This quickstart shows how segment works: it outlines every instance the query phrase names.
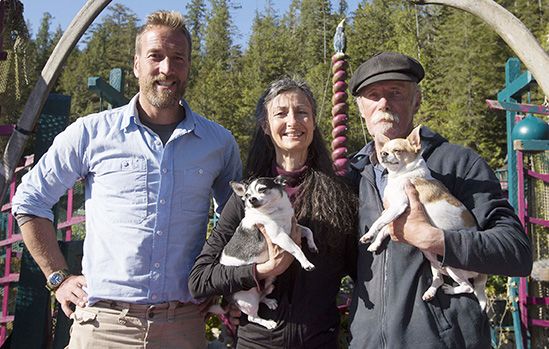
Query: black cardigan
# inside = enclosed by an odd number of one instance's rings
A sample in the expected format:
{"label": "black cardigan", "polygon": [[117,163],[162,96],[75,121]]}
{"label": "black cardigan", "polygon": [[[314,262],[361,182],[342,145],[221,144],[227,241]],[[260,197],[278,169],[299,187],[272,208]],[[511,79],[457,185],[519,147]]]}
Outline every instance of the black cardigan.
{"label": "black cardigan", "polygon": [[[303,250],[308,259],[315,265],[315,270],[308,272],[303,270],[295,259],[292,264],[284,273],[277,277],[274,290],[269,297],[278,300],[278,308],[270,311],[264,304],[260,304],[259,316],[277,321],[277,328],[269,330],[257,324],[248,322],[245,314],[240,318],[237,348],[338,348],[339,314],[336,301],[341,279],[345,275],[354,276],[356,268],[356,233],[340,235],[345,240],[336,251],[328,253],[321,248],[318,254],[311,253],[303,242]],[[219,264],[219,260],[222,250],[233,234],[244,215],[243,201],[233,193],[222,212],[220,220],[205,244],[192,269],[189,280],[189,287],[193,296],[197,298],[213,295],[226,295],[242,290],[249,289],[256,286],[254,275],[254,265],[232,267]]]}

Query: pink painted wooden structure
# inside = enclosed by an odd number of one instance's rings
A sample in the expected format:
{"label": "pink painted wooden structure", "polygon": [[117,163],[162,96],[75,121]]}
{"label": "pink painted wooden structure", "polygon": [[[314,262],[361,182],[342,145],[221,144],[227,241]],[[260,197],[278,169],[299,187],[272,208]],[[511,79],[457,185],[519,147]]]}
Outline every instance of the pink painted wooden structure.
{"label": "pink painted wooden structure", "polygon": [[73,209],[74,189],[72,188],[67,191],[67,211],[66,209],[67,214],[66,221],[57,224],[57,228],[61,230],[65,230],[64,241],[72,241],[72,226],[81,223],[85,222],[85,216],[73,215]]}
{"label": "pink painted wooden structure", "polygon": [[[0,280],[0,286],[3,290],[1,301],[2,306],[0,316],[0,345],[2,345],[6,339],[8,332],[7,330],[8,324],[14,321],[14,315],[9,313],[9,303],[15,301],[15,288],[19,279],[19,273],[11,273],[13,245],[20,242],[22,239],[21,235],[17,229],[14,217],[10,214],[11,208],[11,201],[15,193],[16,185],[22,174],[32,167],[34,160],[34,156],[32,155],[24,158],[19,167],[17,167],[9,188],[9,202],[5,204],[1,207],[1,212],[7,215],[7,224],[6,239],[0,240],[0,248],[5,248],[5,259],[4,272]],[[73,214],[74,195],[73,197],[74,188],[70,188],[67,193],[67,216],[65,221],[58,223],[57,228],[64,231],[64,240],[68,241],[72,240],[72,227],[77,224],[84,222],[86,217]]]}
{"label": "pink painted wooden structure", "polygon": [[0,248],[5,248],[5,258],[4,271],[0,281],[0,286],[3,290],[2,299],[2,306],[0,318],[0,343],[4,343],[7,333],[7,325],[14,320],[13,314],[9,314],[8,308],[10,299],[14,301],[15,294],[11,295],[14,291],[15,284],[19,281],[19,273],[11,273],[13,245],[22,240],[21,236],[16,230],[16,225],[13,217],[10,213],[11,209],[11,200],[15,193],[17,179],[19,174],[32,166],[34,158],[32,155],[24,158],[20,166],[16,168],[14,177],[9,187],[9,202],[1,206],[1,212],[7,214],[7,224],[6,239],[0,241]]}

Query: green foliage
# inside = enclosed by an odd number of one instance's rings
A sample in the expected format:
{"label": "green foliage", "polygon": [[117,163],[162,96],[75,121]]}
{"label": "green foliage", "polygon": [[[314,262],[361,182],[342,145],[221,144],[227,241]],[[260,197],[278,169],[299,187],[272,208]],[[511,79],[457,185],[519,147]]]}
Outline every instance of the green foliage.
{"label": "green foliage", "polygon": [[[430,50],[439,53],[430,60],[426,70],[435,72],[428,76],[422,86],[426,86],[435,92],[432,99],[425,100],[418,120],[439,132],[453,142],[465,145],[474,149],[487,159],[492,166],[497,167],[502,165],[505,142],[505,122],[495,114],[488,111],[485,104],[485,99],[490,98],[495,99],[504,75],[504,59],[495,64],[502,55],[507,55],[497,35],[473,16],[461,11],[450,9],[445,9],[438,14],[442,18]],[[444,100],[439,98],[445,96]]]}
{"label": "green foliage", "polygon": [[[186,98],[196,111],[222,124],[233,132],[241,148],[242,156],[246,154],[254,122],[253,115],[257,99],[268,83],[284,75],[304,78],[311,86],[319,104],[319,125],[327,139],[331,139],[331,91],[330,58],[332,54],[332,39],[335,27],[344,15],[348,15],[346,28],[350,73],[362,62],[377,52],[386,50],[402,52],[419,59],[426,69],[426,77],[422,83],[423,104],[415,120],[432,128],[450,140],[473,148],[486,158],[493,167],[501,167],[505,154],[505,124],[501,114],[488,111],[483,100],[496,98],[497,91],[503,87],[505,62],[512,53],[498,36],[485,25],[468,13],[440,6],[418,6],[403,0],[363,0],[352,14],[347,13],[347,1],[311,0],[292,0],[286,12],[280,16],[273,8],[272,2],[267,1],[264,10],[256,12],[249,41],[244,50],[232,42],[235,32],[228,0],[192,0],[187,4],[185,17],[193,38],[191,75]],[[126,7],[116,4],[108,8],[109,15],[87,32],[86,43],[73,51],[54,90],[72,95],[72,118],[99,110],[99,98],[87,90],[87,77],[100,76],[107,80],[110,69],[118,67],[126,71],[125,94],[131,97],[137,90],[137,81],[132,75],[134,40],[138,23],[136,15]],[[549,12],[546,0],[497,1],[519,17],[545,47],[549,48]],[[45,12],[35,40],[29,45],[35,73],[31,78],[33,83],[62,32],[50,30],[52,15]],[[355,104],[350,100],[350,114],[349,146],[351,152],[358,150],[370,136],[364,134]],[[533,102],[541,103],[544,97],[535,88],[531,96]]]}
{"label": "green foliage", "polygon": [[126,96],[133,96],[137,91],[137,80],[133,78],[133,61],[135,41],[138,20],[135,14],[125,6],[118,4],[108,8],[108,14],[101,23],[94,25],[87,33],[86,46],[83,50],[75,49],[71,54],[59,80],[59,91],[72,96],[71,114],[73,119],[98,111],[100,107],[98,96],[87,89],[87,77],[99,76],[108,81],[110,70],[114,68],[122,68],[126,75],[124,88]]}
{"label": "green foliage", "polygon": [[43,15],[39,29],[37,33],[34,41],[35,49],[35,54],[37,65],[38,71],[41,71],[47,60],[53,50],[54,46],[53,47],[54,41],[52,35],[50,31],[51,21],[53,17],[49,12],[43,13]]}
{"label": "green foliage", "polygon": [[190,80],[187,86],[191,91],[199,80],[198,78],[202,63],[203,51],[204,29],[206,25],[205,21],[206,11],[206,6],[204,0],[193,0],[188,4],[187,4],[186,24],[191,34],[192,40],[191,65]]}

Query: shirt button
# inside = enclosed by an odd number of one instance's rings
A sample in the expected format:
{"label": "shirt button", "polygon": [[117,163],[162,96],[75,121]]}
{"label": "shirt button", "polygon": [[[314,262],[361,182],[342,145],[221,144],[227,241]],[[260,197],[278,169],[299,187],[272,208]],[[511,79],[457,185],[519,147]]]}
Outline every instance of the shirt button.
{"label": "shirt button", "polygon": [[199,169],[198,172],[199,174],[203,174],[204,170],[203,172],[203,169]]}
{"label": "shirt button", "polygon": [[123,167],[128,167],[129,166],[129,162],[127,161],[123,161],[122,164]]}
{"label": "shirt button", "polygon": [[164,233],[162,231],[158,231],[155,233],[159,236],[160,236]]}
{"label": "shirt button", "polygon": [[155,269],[156,268],[159,268],[160,266],[160,262],[159,264],[158,262],[154,264]]}
{"label": "shirt button", "polygon": [[163,172],[164,174],[168,172],[167,168],[163,168],[162,170],[162,174]]}
{"label": "shirt button", "polygon": [[160,199],[159,203],[160,201],[160,204],[164,205],[165,204],[165,200],[164,199]]}
{"label": "shirt button", "polygon": [[161,146],[161,141],[157,141],[159,140],[155,141],[155,145],[157,146]]}

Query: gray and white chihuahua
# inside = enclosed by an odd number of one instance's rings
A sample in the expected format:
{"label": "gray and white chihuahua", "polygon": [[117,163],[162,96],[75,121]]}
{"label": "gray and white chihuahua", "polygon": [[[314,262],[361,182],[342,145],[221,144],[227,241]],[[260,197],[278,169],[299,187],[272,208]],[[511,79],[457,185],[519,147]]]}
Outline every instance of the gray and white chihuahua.
{"label": "gray and white chihuahua", "polygon": [[[367,233],[360,238],[361,243],[371,243],[367,250],[373,252],[378,251],[382,244],[383,240],[389,236],[387,225],[400,216],[409,207],[409,201],[405,191],[406,182],[412,182],[419,194],[419,199],[422,204],[431,223],[442,230],[473,229],[477,227],[476,222],[472,214],[458,199],[454,197],[444,185],[432,177],[429,168],[421,155],[420,126],[417,126],[406,139],[400,138],[391,140],[382,134],[376,135],[376,140],[382,147],[380,153],[380,162],[388,170],[388,179],[383,199],[385,206],[390,203],[389,207],[384,210],[382,214],[372,225]],[[435,255],[428,251],[421,251],[430,262],[433,275],[432,284],[423,295],[422,300],[429,301],[434,297],[438,288],[442,287],[446,294],[472,293],[476,295],[482,309],[486,308],[487,300],[485,290],[487,275],[442,265]],[[444,283],[443,274],[451,277],[459,285],[455,287]],[[474,285],[469,282],[470,278],[474,279]]]}
{"label": "gray and white chihuahua", "polygon": [[[229,266],[237,266],[255,263],[262,263],[268,260],[269,256],[267,245],[262,233],[258,230],[257,225],[263,225],[266,233],[272,242],[293,255],[305,270],[310,271],[314,269],[314,265],[307,259],[298,245],[294,242],[290,236],[294,211],[284,187],[286,181],[282,176],[274,178],[263,177],[255,179],[248,185],[242,182],[230,182],[232,189],[245,202],[245,216],[222,252],[220,263]],[[272,330],[276,325],[276,321],[263,319],[258,316],[259,302],[265,303],[270,309],[275,309],[278,305],[275,299],[267,298],[274,288],[273,283],[276,277],[270,277],[265,280],[264,288],[260,291],[256,288],[240,291],[232,295],[232,299],[247,316],[249,321],[257,323]],[[312,232],[309,228],[300,225],[302,236],[306,238],[308,248],[313,252],[318,252]],[[218,314],[226,312],[214,305],[209,311]]]}

